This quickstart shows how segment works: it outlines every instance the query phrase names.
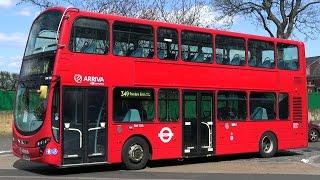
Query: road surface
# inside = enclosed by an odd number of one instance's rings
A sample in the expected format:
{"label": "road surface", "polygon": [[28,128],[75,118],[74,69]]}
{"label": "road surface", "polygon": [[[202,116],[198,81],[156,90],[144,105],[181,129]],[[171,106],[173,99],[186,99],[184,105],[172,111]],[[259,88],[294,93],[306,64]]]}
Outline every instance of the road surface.
{"label": "road surface", "polygon": [[[316,143],[310,143],[309,148],[301,150],[286,151],[277,153],[275,157],[268,159],[260,158],[255,154],[236,155],[230,156],[202,158],[189,159],[182,161],[173,160],[155,161],[149,163],[146,169],[135,171],[131,171],[123,170],[119,164],[111,165],[84,167],[62,169],[58,169],[44,165],[17,159],[10,153],[4,153],[0,154],[0,179],[35,179],[88,179],[217,179],[221,180],[226,179],[234,179],[238,180],[247,179],[271,180],[278,179],[287,180],[304,179],[320,179],[320,142]],[[8,147],[2,143],[11,140],[1,141],[1,146]]]}

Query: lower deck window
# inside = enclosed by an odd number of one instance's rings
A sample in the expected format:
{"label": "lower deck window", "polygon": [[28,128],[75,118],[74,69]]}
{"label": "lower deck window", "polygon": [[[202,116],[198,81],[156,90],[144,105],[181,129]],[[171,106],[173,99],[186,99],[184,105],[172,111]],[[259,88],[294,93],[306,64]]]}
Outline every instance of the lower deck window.
{"label": "lower deck window", "polygon": [[158,108],[159,116],[159,120],[163,122],[173,122],[178,121],[179,117],[179,91],[177,90],[161,89],[159,92]]}
{"label": "lower deck window", "polygon": [[223,91],[222,91],[218,93],[218,119],[221,120],[245,120],[247,115],[246,100],[246,93],[244,92]]}
{"label": "lower deck window", "polygon": [[288,119],[289,113],[289,95],[286,93],[280,93],[278,97],[278,101],[279,105],[278,103],[279,113],[278,111],[279,115],[279,118],[282,119]]}
{"label": "lower deck window", "polygon": [[152,89],[145,89],[123,88],[117,88],[114,90],[113,97],[113,119],[117,122],[149,122],[153,121],[154,117],[154,93]]}
{"label": "lower deck window", "polygon": [[250,94],[250,113],[251,119],[256,120],[264,120],[275,119],[276,115],[275,110],[275,94],[273,93],[268,93],[254,92]]}

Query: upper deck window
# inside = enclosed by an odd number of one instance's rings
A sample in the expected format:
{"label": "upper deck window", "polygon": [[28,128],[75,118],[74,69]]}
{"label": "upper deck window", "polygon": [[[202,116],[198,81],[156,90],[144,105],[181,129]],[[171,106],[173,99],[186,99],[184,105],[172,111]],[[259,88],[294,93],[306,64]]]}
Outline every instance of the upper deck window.
{"label": "upper deck window", "polygon": [[290,70],[297,70],[299,67],[298,54],[298,50],[297,46],[293,45],[285,44],[279,44],[277,45],[278,55],[278,67],[279,69]]}
{"label": "upper deck window", "polygon": [[113,54],[119,56],[141,57],[144,58],[152,58],[154,53],[153,31],[151,26],[135,24],[122,22],[115,22],[113,25]]}
{"label": "upper deck window", "polygon": [[70,42],[70,50],[74,52],[86,53],[93,54],[106,54],[108,53],[109,45],[109,33],[108,26],[106,22],[101,20],[97,20],[85,18],[78,18],[73,25]]}
{"label": "upper deck window", "polygon": [[159,28],[157,32],[158,33],[157,36],[158,55],[159,59],[168,60],[177,60],[178,56],[178,33],[177,31],[173,29],[163,28]]}
{"label": "upper deck window", "polygon": [[250,66],[255,67],[269,68],[273,68],[275,67],[274,58],[275,53],[274,49],[274,45],[273,43],[255,40],[249,40],[248,43],[248,47],[249,51],[248,56],[249,54],[249,62],[248,62]]}
{"label": "upper deck window", "polygon": [[61,12],[57,11],[49,11],[40,15],[34,22],[31,29],[28,40],[26,48],[25,55],[23,56],[27,56],[44,52],[51,51],[55,51],[57,47],[56,36],[57,38],[57,31],[62,14]]}
{"label": "upper deck window", "polygon": [[218,64],[222,64],[231,65],[241,66],[245,65],[245,40],[241,38],[230,37],[224,36],[217,36],[216,39],[216,60]]}
{"label": "upper deck window", "polygon": [[186,31],[182,31],[182,58],[184,61],[188,61],[204,63],[210,63],[212,62],[213,48],[212,35],[203,33],[194,32]]}

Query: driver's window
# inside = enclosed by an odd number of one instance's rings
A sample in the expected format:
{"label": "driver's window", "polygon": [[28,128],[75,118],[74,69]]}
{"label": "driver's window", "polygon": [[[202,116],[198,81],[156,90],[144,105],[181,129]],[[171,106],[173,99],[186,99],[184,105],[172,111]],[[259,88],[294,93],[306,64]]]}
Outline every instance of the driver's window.
{"label": "driver's window", "polygon": [[248,43],[248,60],[249,58],[248,62],[249,66],[255,67],[266,68],[274,68],[275,66],[275,53],[274,49],[275,47],[273,43],[269,42],[260,41],[256,40],[249,40]]}
{"label": "driver's window", "polygon": [[103,21],[104,20],[99,20],[84,18],[79,18],[74,22],[71,35],[70,44],[70,50],[73,52],[77,52],[91,54],[106,54],[108,53],[109,45],[109,30],[107,22]]}
{"label": "driver's window", "polygon": [[245,40],[241,38],[230,37],[226,36],[222,36],[218,35],[217,37],[216,35],[216,61],[218,64],[231,65],[239,66],[243,66],[246,64],[245,55]]}

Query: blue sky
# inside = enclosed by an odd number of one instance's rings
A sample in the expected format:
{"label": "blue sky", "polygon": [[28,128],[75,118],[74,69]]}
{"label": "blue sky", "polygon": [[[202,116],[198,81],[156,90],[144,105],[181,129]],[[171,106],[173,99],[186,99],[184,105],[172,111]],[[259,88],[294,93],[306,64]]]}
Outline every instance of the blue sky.
{"label": "blue sky", "polygon": [[[39,14],[40,10],[37,8],[31,6],[21,5],[16,5],[16,0],[0,0],[0,54],[0,71],[19,72],[21,63],[21,59],[23,55],[26,42],[29,30],[33,20]],[[268,34],[260,28],[259,28],[244,20],[245,19],[237,18],[235,23],[231,29],[232,31],[248,33],[268,36]],[[320,38],[316,40],[311,40],[305,41],[306,49],[306,53],[307,57],[320,55]],[[303,37],[297,37],[302,41],[304,40]]]}

